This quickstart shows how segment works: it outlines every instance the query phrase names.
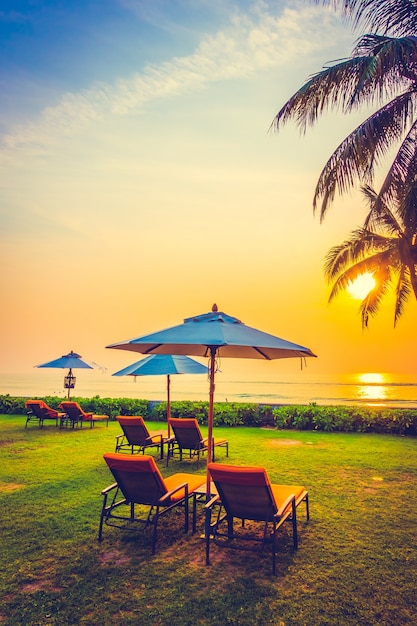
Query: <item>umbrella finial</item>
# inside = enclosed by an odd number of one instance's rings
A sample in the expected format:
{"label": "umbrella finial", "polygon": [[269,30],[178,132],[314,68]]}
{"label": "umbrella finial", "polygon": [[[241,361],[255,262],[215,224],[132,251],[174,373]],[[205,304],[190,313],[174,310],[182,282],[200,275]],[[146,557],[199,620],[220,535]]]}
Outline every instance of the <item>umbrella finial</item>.
{"label": "umbrella finial", "polygon": [[212,308],[212,312],[217,312],[218,310],[217,304],[213,304]]}

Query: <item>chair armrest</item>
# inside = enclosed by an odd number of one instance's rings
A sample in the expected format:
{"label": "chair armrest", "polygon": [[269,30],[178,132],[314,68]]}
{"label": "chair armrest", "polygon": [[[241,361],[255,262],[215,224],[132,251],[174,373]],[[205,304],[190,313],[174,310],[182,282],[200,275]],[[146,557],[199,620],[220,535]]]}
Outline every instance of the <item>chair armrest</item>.
{"label": "chair armrest", "polygon": [[113,484],[102,490],[101,493],[102,495],[106,495],[107,494],[112,490],[118,487],[117,483],[113,483]]}
{"label": "chair armrest", "polygon": [[162,444],[163,442],[163,433],[158,433],[156,434],[150,434],[146,441],[153,444],[153,443],[157,443]]}
{"label": "chair armrest", "polygon": [[159,502],[161,503],[168,499],[174,494],[179,491],[183,489],[185,490],[185,496],[186,498],[189,494],[188,489],[188,483],[185,482],[165,494],[160,498]]}
{"label": "chair armrest", "polygon": [[218,502],[220,502],[220,496],[217,494],[216,494],[205,504],[204,509],[210,509]]}
{"label": "chair armrest", "polygon": [[277,514],[281,518],[285,513],[289,506],[292,502],[295,502],[295,495],[291,493],[280,507]]}
{"label": "chair armrest", "polygon": [[122,442],[125,436],[124,434],[121,434],[119,435],[116,436],[116,441],[117,445],[119,442],[119,438],[120,440],[121,438]]}

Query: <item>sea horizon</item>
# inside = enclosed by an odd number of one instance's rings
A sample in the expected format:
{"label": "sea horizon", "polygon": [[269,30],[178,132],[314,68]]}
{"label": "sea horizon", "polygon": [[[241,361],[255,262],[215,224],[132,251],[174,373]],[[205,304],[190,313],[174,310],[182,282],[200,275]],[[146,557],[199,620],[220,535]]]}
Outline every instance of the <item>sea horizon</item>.
{"label": "sea horizon", "polygon": [[[268,380],[245,378],[233,380],[220,374],[216,375],[215,402],[233,402],[265,404],[298,404],[384,406],[388,408],[417,408],[417,384],[411,376],[374,373],[367,374],[323,375],[312,374],[299,376],[290,375]],[[71,390],[71,396],[89,398],[97,396],[104,398],[130,398],[145,399],[149,401],[164,401],[167,397],[167,386],[166,377],[161,376],[123,377],[113,377],[106,373],[87,370],[77,370],[75,388]],[[64,388],[64,371],[53,370],[23,374],[0,374],[0,394],[18,397],[31,397],[56,396],[66,398],[68,392]],[[208,401],[209,384],[206,375],[180,375],[171,377],[170,392],[171,401]]]}

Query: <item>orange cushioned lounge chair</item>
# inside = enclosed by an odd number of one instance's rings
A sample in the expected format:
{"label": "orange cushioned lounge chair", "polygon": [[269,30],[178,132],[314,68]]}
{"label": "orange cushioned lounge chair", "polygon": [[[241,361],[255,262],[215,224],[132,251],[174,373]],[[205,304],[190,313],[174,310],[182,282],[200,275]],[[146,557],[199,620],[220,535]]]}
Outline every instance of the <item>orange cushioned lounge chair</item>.
{"label": "orange cushioned lounge chair", "polygon": [[[189,499],[193,498],[193,516],[192,529],[195,533],[196,517],[196,497],[195,490],[204,485],[205,477],[186,473],[178,473],[164,479],[161,474],[153,457],[148,455],[141,455],[133,456],[116,453],[105,453],[104,458],[116,482],[101,492],[104,498],[100,520],[98,539],[102,540],[103,524],[129,530],[136,529],[138,525],[145,528],[153,524],[152,545],[152,554],[155,554],[157,538],[157,528],[159,517],[177,506],[184,507],[184,531],[188,533],[189,525]],[[136,516],[135,505],[144,505],[148,507],[148,513],[145,518]],[[122,512],[127,509],[126,514]]]}
{"label": "orange cushioned lounge chair", "polygon": [[[309,519],[309,508],[308,493],[304,487],[292,485],[276,485],[270,483],[266,470],[261,467],[251,467],[233,466],[218,464],[209,464],[208,470],[217,492],[205,506],[206,512],[206,565],[210,564],[210,546],[213,541],[217,544],[221,543],[230,547],[242,547],[243,540],[256,541],[262,550],[267,541],[272,540],[272,569],[274,576],[276,572],[276,541],[277,531],[287,520],[292,522],[293,542],[294,548],[298,547],[296,508],[303,500],[306,505],[306,518]],[[245,519],[263,523],[263,534],[255,534],[252,530],[247,532],[244,526]],[[234,529],[234,518],[241,519],[241,525],[239,529]],[[226,529],[219,530],[224,521]],[[268,536],[268,529],[272,526],[272,533]]]}
{"label": "orange cushioned lounge chair", "polygon": [[123,434],[116,436],[116,445],[115,452],[123,452],[127,451],[132,454],[145,453],[145,450],[151,447],[155,447],[159,450],[161,460],[164,454],[163,445],[168,436],[167,431],[157,431],[149,432],[144,420],[141,416],[118,416],[117,419],[123,431]]}
{"label": "orange cushioned lounge chair", "polygon": [[27,428],[28,423],[33,420],[37,420],[40,428],[42,428],[45,420],[54,420],[57,427],[58,425],[58,421],[65,415],[59,412],[54,409],[50,408],[44,401],[40,400],[29,400],[25,402],[25,406],[28,410],[28,416],[26,421],[25,428]]}
{"label": "orange cushioned lounge chair", "polygon": [[[167,465],[169,460],[178,449],[180,456],[180,460],[182,460],[184,450],[188,450],[190,458],[196,456],[199,462],[201,454],[207,451],[208,438],[203,438],[198,423],[195,418],[169,418],[169,424],[174,433],[175,439],[169,443],[167,457]],[[214,461],[214,451],[215,447],[222,447],[226,448],[226,456],[228,456],[228,441],[225,439],[213,438],[213,446],[212,457]]]}
{"label": "orange cushioned lounge chair", "polygon": [[109,416],[105,415],[97,415],[90,412],[85,412],[76,401],[62,401],[59,406],[65,412],[65,416],[61,420],[61,427],[65,425],[71,424],[73,428],[77,425],[83,426],[83,423],[89,423],[91,428],[94,426],[95,422],[102,421],[106,421],[106,425],[108,426]]}

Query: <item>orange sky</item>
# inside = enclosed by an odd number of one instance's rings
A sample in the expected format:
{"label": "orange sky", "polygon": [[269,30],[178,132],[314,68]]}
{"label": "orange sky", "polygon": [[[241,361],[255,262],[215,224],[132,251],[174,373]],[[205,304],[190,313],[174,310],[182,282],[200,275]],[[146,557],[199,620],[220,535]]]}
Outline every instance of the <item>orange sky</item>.
{"label": "orange sky", "polygon": [[[107,367],[110,373],[138,359],[138,355],[104,349],[109,344],[181,323],[183,318],[209,311],[214,302],[223,311],[252,326],[309,347],[320,357],[308,362],[309,374],[379,371],[414,375],[415,305],[413,301],[394,331],[392,303],[363,333],[357,303],[346,294],[327,305],[329,287],[323,279],[323,259],[329,247],[340,242],[363,218],[365,209],[356,193],[336,202],[322,226],[312,214],[313,188],[327,157],[362,115],[349,119],[332,114],[303,137],[290,125],[277,135],[267,132],[275,112],[312,72],[318,71],[326,61],[348,55],[355,37],[321,9],[297,5],[290,10],[259,8],[258,13],[242,12],[239,21],[228,6],[221,22],[196,32],[189,52],[174,44],[152,63],[152,49],[142,67],[113,69],[107,83],[91,80],[87,86],[56,85],[51,95],[45,85],[35,105],[27,101],[6,117],[1,158],[2,196],[1,277],[2,309],[0,374],[33,372],[33,366],[73,350]],[[299,362],[285,363],[285,371],[299,371]],[[241,363],[227,364],[228,372],[241,371]],[[284,364],[275,363],[273,372],[283,371]]]}

